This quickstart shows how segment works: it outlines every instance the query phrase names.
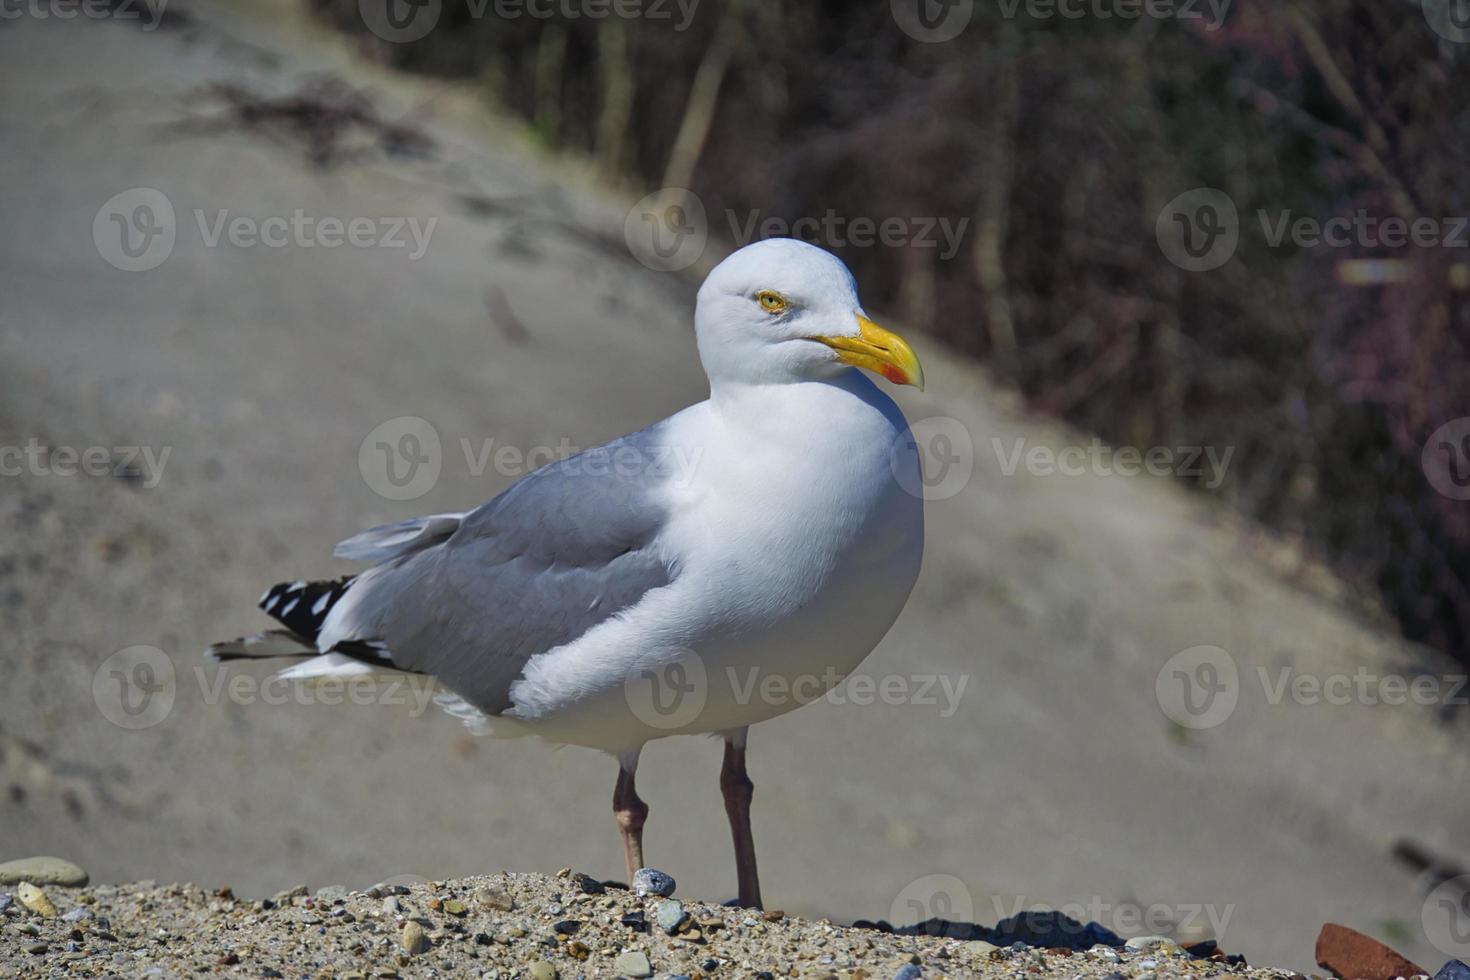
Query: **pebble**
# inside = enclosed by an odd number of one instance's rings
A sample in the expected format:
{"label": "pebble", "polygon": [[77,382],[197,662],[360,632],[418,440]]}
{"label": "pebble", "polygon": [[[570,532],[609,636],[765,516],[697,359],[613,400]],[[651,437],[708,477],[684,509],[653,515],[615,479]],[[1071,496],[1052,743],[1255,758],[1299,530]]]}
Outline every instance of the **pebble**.
{"label": "pebble", "polygon": [[293,899],[299,897],[304,897],[310,893],[306,885],[298,885],[290,889],[283,891],[277,893],[271,900],[276,906],[290,905]]}
{"label": "pebble", "polygon": [[549,962],[545,960],[537,960],[530,964],[528,968],[528,974],[531,980],[555,980],[558,974],[556,968]]}
{"label": "pebble", "polygon": [[1470,980],[1470,968],[1462,961],[1453,959],[1446,962],[1442,968],[1434,975],[1434,980]]}
{"label": "pebble", "polygon": [[85,906],[77,906],[61,916],[63,922],[76,922],[91,918],[93,913]]}
{"label": "pebble", "polygon": [[56,857],[38,856],[0,863],[0,884],[10,885],[25,881],[41,885],[53,885],[65,887],[82,887],[88,883],[89,877],[86,871],[74,863]]}
{"label": "pebble", "polygon": [[653,976],[653,969],[649,957],[641,951],[626,951],[616,958],[613,965],[615,972],[622,976],[637,978],[647,978]]}
{"label": "pebble", "polygon": [[492,910],[508,912],[514,909],[514,903],[510,896],[503,891],[488,889],[479,894],[480,905]]}
{"label": "pebble", "polygon": [[3,913],[10,908],[13,903],[12,895],[8,893],[0,893],[0,913]]}
{"label": "pebble", "polygon": [[666,900],[659,903],[656,909],[655,917],[659,928],[669,935],[674,935],[681,926],[690,916],[678,900]]}
{"label": "pebble", "polygon": [[919,966],[912,964],[905,964],[894,976],[894,980],[918,980],[922,975],[922,971]]}
{"label": "pebble", "polygon": [[447,914],[458,917],[462,917],[467,914],[468,909],[464,902],[457,899],[451,899],[444,902],[442,907]]}
{"label": "pebble", "polygon": [[43,890],[28,882],[21,882],[17,887],[15,894],[21,904],[34,913],[46,917],[54,917],[58,912]]}
{"label": "pebble", "polygon": [[674,894],[676,887],[676,881],[670,876],[653,868],[641,868],[635,874],[632,884],[634,892],[640,896],[649,896],[668,897]]}
{"label": "pebble", "polygon": [[1001,952],[1000,948],[994,944],[983,940],[974,940],[969,943],[967,947],[972,953],[983,956],[989,956]]}
{"label": "pebble", "polygon": [[1108,946],[1099,944],[1094,946],[1088,951],[1090,956],[1108,963],[1116,963],[1120,961],[1119,954],[1112,948]]}
{"label": "pebble", "polygon": [[415,921],[409,921],[404,925],[400,939],[404,950],[411,955],[418,955],[428,951],[430,947],[430,941],[423,927]]}
{"label": "pebble", "polygon": [[46,942],[38,942],[26,945],[23,949],[26,953],[36,955],[45,954],[49,948]]}
{"label": "pebble", "polygon": [[584,894],[591,895],[600,895],[605,893],[606,889],[602,882],[585,874],[577,873],[572,876],[573,881],[581,890]]}
{"label": "pebble", "polygon": [[315,895],[318,904],[331,904],[341,900],[345,900],[348,894],[348,890],[345,886],[337,885],[322,886]]}
{"label": "pebble", "polygon": [[389,896],[382,899],[382,910],[385,916],[396,916],[401,910],[401,904],[396,896]]}
{"label": "pebble", "polygon": [[1135,951],[1154,950],[1175,950],[1180,949],[1170,938],[1154,935],[1148,936],[1135,937],[1128,940],[1125,945],[1127,949]]}

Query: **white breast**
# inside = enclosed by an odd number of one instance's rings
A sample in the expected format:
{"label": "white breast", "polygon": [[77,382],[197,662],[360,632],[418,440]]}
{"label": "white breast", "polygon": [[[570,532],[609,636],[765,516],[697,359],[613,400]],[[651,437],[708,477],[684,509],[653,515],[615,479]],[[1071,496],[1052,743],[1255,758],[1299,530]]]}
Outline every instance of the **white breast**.
{"label": "white breast", "polygon": [[[918,574],[923,545],[922,501],[906,492],[894,475],[895,467],[919,467],[918,457],[898,407],[855,371],[838,383],[789,385],[721,397],[680,415],[668,438],[692,465],[670,488],[673,514],[660,543],[678,570],[674,582],[571,643],[535,658],[512,690],[513,714],[551,740],[621,751],[665,735],[726,730],[774,717],[821,695],[872,651],[901,611]],[[742,412],[741,397],[760,399],[761,411]]]}

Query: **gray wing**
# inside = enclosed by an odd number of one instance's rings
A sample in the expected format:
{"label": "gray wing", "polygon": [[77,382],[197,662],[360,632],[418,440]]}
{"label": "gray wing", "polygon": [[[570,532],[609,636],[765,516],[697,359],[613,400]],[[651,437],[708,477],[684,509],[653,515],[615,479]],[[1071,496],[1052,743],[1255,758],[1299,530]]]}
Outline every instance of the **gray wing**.
{"label": "gray wing", "polygon": [[531,657],[570,641],[672,579],[671,570],[652,547],[667,514],[663,487],[671,474],[658,447],[658,425],[534,471],[488,503],[465,515],[438,515],[369,531],[339,545],[338,554],[388,559],[361,575],[344,598],[341,621],[327,624],[333,643],[355,640],[381,644],[398,668],[433,674],[475,707],[494,714],[510,708],[509,689]]}

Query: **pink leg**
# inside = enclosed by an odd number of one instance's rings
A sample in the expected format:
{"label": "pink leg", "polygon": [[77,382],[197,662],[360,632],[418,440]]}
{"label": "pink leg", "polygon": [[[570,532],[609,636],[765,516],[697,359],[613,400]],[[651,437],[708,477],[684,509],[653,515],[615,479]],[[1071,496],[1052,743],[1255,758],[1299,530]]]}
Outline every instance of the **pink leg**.
{"label": "pink leg", "polygon": [[636,754],[630,761],[624,757],[622,761],[614,795],[613,810],[621,833],[627,872],[627,881],[631,885],[636,871],[645,866],[643,855],[642,835],[649,808],[637,795],[634,782],[637,760]]}
{"label": "pink leg", "polygon": [[736,859],[739,891],[738,901],[742,907],[762,908],[755,851],[750,820],[750,807],[753,794],[753,786],[746,769],[746,736],[748,729],[742,729],[726,738],[720,782],[731,830]]}

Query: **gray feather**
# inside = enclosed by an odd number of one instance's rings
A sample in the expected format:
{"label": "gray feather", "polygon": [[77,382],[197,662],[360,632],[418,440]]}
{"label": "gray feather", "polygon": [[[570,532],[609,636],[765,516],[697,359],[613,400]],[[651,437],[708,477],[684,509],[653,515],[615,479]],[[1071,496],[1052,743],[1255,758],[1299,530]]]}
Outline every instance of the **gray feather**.
{"label": "gray feather", "polygon": [[538,469],[486,504],[458,519],[451,534],[441,537],[445,515],[367,532],[346,543],[354,554],[390,554],[387,561],[361,575],[351,589],[351,639],[383,641],[399,668],[433,674],[479,709],[496,714],[510,707],[509,689],[531,657],[571,641],[671,580],[671,571],[652,546],[666,518],[663,489],[671,470],[658,462],[659,425]]}

